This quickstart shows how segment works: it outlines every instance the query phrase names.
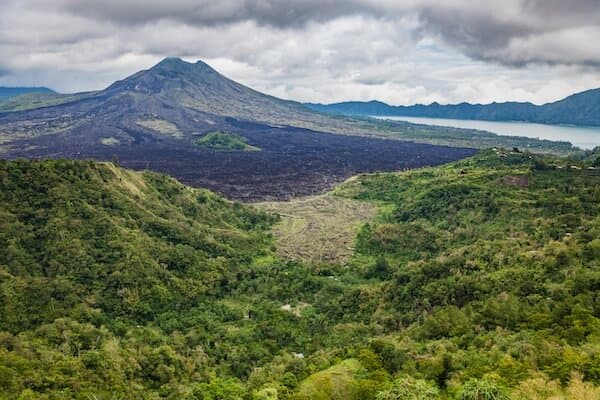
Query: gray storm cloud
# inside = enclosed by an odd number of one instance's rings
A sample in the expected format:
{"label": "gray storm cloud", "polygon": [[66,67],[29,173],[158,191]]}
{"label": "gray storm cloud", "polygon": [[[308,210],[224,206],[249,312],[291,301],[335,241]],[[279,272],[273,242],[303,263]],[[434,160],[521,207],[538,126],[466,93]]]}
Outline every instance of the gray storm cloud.
{"label": "gray storm cloud", "polygon": [[301,100],[320,101],[377,98],[397,103],[437,101],[484,101],[502,98],[545,101],[577,89],[600,84],[600,0],[491,0],[483,2],[468,0],[307,0],[301,1],[271,0],[0,0],[0,84],[44,84],[66,91],[98,88],[169,55],[210,60],[233,77],[272,94]]}
{"label": "gray storm cloud", "polygon": [[250,20],[282,28],[300,26],[310,21],[324,21],[351,14],[370,11],[370,7],[362,6],[361,2],[333,0],[280,1],[276,0],[241,0],[201,1],[176,0],[167,2],[151,0],[133,0],[126,2],[116,0],[94,1],[63,0],[59,2],[65,11],[85,16],[104,18],[124,24],[141,24],[160,19],[172,19],[195,25],[212,26],[216,25]]}
{"label": "gray storm cloud", "polygon": [[[249,21],[282,29],[301,29],[311,22],[323,22],[346,16],[359,15],[392,20],[409,15],[417,16],[421,22],[419,32],[436,34],[443,40],[471,57],[516,65],[535,62],[578,64],[600,64],[600,40],[592,40],[588,35],[600,33],[600,0],[511,0],[476,2],[461,0],[434,1],[388,0],[309,0],[297,1],[275,0],[169,0],[55,0],[51,2],[44,0],[21,0],[22,3],[87,18],[103,20],[126,26],[147,24],[162,20],[170,20],[197,27],[222,25]],[[584,52],[570,51],[562,58],[559,53],[574,46],[581,46]],[[590,50],[587,43],[591,40],[597,44]],[[540,40],[549,37],[553,40]]]}
{"label": "gray storm cloud", "polygon": [[479,9],[475,7],[458,7],[446,4],[426,7],[420,13],[423,24],[420,29],[437,34],[448,43],[456,47],[465,54],[478,59],[487,60],[518,66],[532,63],[600,65],[600,0],[559,1],[555,0],[524,0],[500,3],[493,7],[494,2],[486,3],[488,9]]}

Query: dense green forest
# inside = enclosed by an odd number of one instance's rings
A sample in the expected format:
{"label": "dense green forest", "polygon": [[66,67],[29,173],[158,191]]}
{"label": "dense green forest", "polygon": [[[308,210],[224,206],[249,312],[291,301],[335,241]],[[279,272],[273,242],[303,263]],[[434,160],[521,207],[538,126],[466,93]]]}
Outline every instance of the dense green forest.
{"label": "dense green forest", "polygon": [[214,131],[206,134],[197,140],[196,143],[199,146],[214,150],[223,151],[233,151],[237,150],[254,151],[259,150],[258,148],[251,146],[246,143],[246,139],[241,136],[222,131]]}
{"label": "dense green forest", "polygon": [[163,175],[127,171],[110,164],[79,161],[0,161],[0,397],[10,399],[378,399],[600,399],[600,176],[595,153],[580,161],[501,150],[488,150],[468,159],[440,167],[403,172],[362,175],[336,188],[334,195],[369,202],[377,206],[380,214],[359,230],[352,258],[342,263],[289,262],[278,258],[270,228],[278,217],[224,199],[205,190],[188,188]]}

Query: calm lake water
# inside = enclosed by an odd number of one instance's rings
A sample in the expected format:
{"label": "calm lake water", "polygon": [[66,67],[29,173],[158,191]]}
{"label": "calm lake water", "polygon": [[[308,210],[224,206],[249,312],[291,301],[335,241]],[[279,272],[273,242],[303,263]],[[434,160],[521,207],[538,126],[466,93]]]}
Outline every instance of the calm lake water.
{"label": "calm lake water", "polygon": [[570,142],[574,145],[583,149],[591,149],[600,145],[600,127],[587,127],[539,124],[534,123],[516,122],[505,122],[470,120],[465,120],[434,118],[414,117],[381,116],[377,116],[376,118],[403,121],[420,124],[484,130],[501,135],[514,136],[523,136],[533,138],[546,139],[556,141],[566,141]]}

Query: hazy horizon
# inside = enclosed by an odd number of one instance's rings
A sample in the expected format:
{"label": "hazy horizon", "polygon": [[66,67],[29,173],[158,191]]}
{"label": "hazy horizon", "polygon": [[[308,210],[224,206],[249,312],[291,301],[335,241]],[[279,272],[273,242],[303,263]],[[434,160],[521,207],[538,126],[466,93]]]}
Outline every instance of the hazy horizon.
{"label": "hazy horizon", "polygon": [[[23,87],[34,88],[36,87],[50,89],[62,94],[75,94],[87,91],[79,91],[63,92],[47,86],[41,85],[34,86],[0,85],[0,87],[11,88],[16,88]],[[600,87],[594,87],[592,88],[585,89],[579,92],[574,92],[564,96],[541,103],[536,103],[526,100],[519,102],[529,102],[537,105],[541,105],[561,100],[571,95],[591,90],[600,89]],[[453,105],[462,103],[465,101],[459,101],[452,103],[441,103],[434,100],[428,103],[397,104],[389,103],[386,104],[394,106],[401,105],[430,105],[435,103],[443,105]],[[380,99],[374,98],[365,100],[348,99],[340,101],[340,103],[347,102],[376,102],[374,101],[382,102]],[[196,59],[198,60],[184,60],[183,58],[174,56],[168,56],[164,58],[179,58],[186,62],[193,63],[204,60]],[[115,81],[112,81],[107,86],[94,89],[90,89],[89,91],[104,90]],[[134,73],[122,78],[116,79],[116,81],[126,78],[140,71],[135,71]],[[474,103],[475,105],[482,104],[489,104],[494,102],[484,103]],[[151,69],[152,65],[147,68],[143,68],[142,70]],[[513,100],[507,100],[504,102],[517,102]],[[285,100],[297,101],[301,101],[294,99],[287,99]],[[325,103],[315,102],[315,104],[329,104]],[[305,101],[305,103],[313,103],[310,101]],[[329,103],[330,105],[337,102]]]}

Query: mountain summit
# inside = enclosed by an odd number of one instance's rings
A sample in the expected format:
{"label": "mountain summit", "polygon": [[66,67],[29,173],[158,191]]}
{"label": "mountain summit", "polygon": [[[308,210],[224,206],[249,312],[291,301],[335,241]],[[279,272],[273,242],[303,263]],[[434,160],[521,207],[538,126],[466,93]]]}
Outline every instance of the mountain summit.
{"label": "mountain summit", "polygon": [[130,90],[151,93],[159,93],[178,88],[186,84],[190,84],[194,86],[202,85],[206,87],[217,85],[219,81],[228,79],[221,75],[207,64],[201,61],[194,63],[190,63],[175,57],[169,57],[164,59],[150,69],[141,71],[123,80],[117,81],[106,89],[107,91],[124,90]]}
{"label": "mountain summit", "polygon": [[154,101],[159,100],[168,107],[177,108],[181,107],[198,112],[247,120],[266,122],[276,124],[288,124],[295,119],[303,121],[306,125],[322,117],[307,109],[299,103],[283,100],[261,93],[236,82],[222,75],[207,64],[201,61],[194,63],[187,62],[179,58],[170,57],[163,60],[148,70],[141,71],[110,86],[103,92],[110,96],[132,96],[139,100],[142,95],[151,95]]}
{"label": "mountain summit", "polygon": [[[0,114],[0,125],[8,123],[12,126],[21,126],[34,136],[61,133],[65,140],[72,139],[78,142],[93,140],[97,142],[107,137],[115,137],[121,144],[152,140],[165,140],[165,134],[179,138],[216,128],[228,128],[228,118],[277,125],[293,125],[314,128],[336,127],[335,119],[312,111],[298,103],[279,99],[253,90],[222,75],[202,61],[191,63],[178,58],[168,57],[149,69],[141,71],[114,83],[104,90],[77,95],[65,96],[63,103],[16,113]],[[28,122],[32,120],[37,121],[33,128]],[[84,133],[86,138],[75,138]]]}

